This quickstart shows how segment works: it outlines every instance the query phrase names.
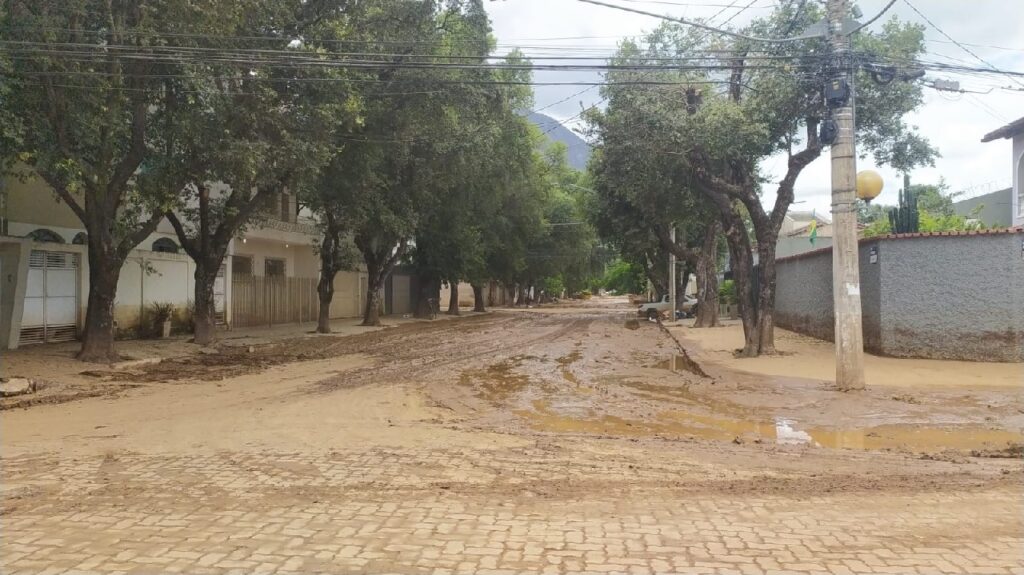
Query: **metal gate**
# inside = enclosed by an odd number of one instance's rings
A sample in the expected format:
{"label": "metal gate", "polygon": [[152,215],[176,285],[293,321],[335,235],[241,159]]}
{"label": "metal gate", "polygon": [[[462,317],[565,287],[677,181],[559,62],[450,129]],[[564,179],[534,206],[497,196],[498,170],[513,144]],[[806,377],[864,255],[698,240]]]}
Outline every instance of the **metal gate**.
{"label": "metal gate", "polygon": [[69,341],[76,339],[77,331],[78,301],[78,255],[73,253],[32,250],[30,256],[19,344]]}

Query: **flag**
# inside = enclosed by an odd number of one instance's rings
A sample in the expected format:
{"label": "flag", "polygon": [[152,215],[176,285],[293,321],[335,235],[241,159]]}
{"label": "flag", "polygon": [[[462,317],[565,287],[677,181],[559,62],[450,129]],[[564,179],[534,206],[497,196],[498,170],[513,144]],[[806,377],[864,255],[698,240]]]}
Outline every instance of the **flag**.
{"label": "flag", "polygon": [[811,244],[814,245],[817,235],[817,223],[816,216],[812,210],[812,220],[809,226],[809,239]]}

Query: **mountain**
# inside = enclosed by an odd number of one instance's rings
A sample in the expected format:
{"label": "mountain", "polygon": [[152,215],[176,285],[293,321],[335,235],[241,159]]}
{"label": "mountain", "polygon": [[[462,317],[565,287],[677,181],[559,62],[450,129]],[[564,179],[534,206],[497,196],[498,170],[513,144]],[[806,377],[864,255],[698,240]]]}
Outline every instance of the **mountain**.
{"label": "mountain", "polygon": [[591,147],[583,139],[551,117],[544,114],[529,111],[526,116],[529,120],[540,128],[542,132],[547,132],[546,136],[552,141],[564,143],[567,147],[568,164],[578,170],[585,171],[591,152]]}

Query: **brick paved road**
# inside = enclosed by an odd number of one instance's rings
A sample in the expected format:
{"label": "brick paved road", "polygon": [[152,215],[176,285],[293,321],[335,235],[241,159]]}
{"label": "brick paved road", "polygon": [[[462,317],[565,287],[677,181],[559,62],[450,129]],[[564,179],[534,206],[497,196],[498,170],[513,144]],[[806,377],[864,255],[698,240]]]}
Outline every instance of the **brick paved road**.
{"label": "brick paved road", "polygon": [[721,476],[721,470],[696,462],[679,461],[675,452],[660,461],[647,450],[612,458],[589,458],[567,444],[565,450],[534,448],[462,451],[425,449],[335,451],[327,454],[223,453],[200,455],[114,454],[73,459],[45,456],[4,459],[2,477],[6,495],[0,546],[0,570],[4,573],[328,573],[351,572],[452,573],[738,573],[1024,573],[1020,489],[1003,487],[953,492],[939,490],[917,494],[817,493],[807,498],[729,493],[728,487],[703,493],[685,483]]}

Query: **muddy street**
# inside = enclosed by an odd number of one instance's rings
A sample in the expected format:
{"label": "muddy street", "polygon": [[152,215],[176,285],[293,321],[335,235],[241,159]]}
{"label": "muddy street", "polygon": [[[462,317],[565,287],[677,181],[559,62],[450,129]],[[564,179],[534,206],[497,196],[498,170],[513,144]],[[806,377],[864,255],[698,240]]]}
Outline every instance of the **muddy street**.
{"label": "muddy street", "polygon": [[669,331],[652,322],[628,323],[634,311],[616,301],[584,305],[511,310],[405,325],[352,336],[304,336],[142,366],[116,376],[127,387],[114,394],[2,412],[2,570],[7,572],[138,573],[540,572],[705,573],[1017,573],[1023,569],[1021,418],[1019,390],[967,385],[953,389],[874,387],[858,394],[836,392],[819,380],[755,375],[718,360],[684,331]]}

